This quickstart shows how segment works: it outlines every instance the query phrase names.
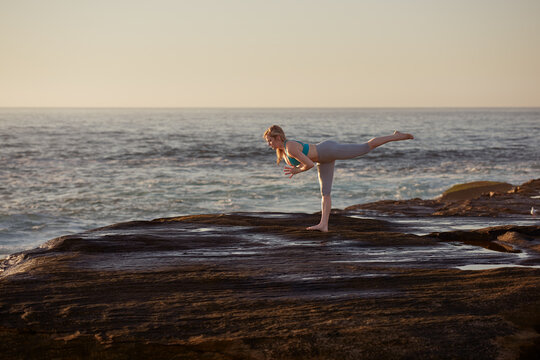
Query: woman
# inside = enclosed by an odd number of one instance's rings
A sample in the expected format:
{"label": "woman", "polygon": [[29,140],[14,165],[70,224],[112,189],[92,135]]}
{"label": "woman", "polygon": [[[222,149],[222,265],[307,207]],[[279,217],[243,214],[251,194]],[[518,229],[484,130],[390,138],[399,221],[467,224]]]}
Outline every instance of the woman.
{"label": "woman", "polygon": [[328,224],[331,207],[331,190],[333,178],[335,160],[342,160],[351,159],[365,154],[375,148],[388,142],[414,139],[413,135],[395,131],[392,135],[373,138],[366,143],[360,144],[340,144],[330,140],[324,141],[318,144],[305,144],[295,140],[287,140],[283,129],[277,125],[273,125],[267,129],[263,135],[269,146],[276,151],[278,165],[283,159],[289,166],[284,167],[284,173],[291,178],[295,175],[310,169],[317,163],[318,173],[322,199],[321,202],[321,219],[319,224],[306,228],[309,230],[318,230],[324,232],[328,232]]}

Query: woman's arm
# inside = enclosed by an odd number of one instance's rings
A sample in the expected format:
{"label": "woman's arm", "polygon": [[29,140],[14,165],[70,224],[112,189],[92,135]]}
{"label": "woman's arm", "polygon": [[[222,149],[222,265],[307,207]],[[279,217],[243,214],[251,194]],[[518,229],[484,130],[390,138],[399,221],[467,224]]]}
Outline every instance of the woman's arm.
{"label": "woman's arm", "polygon": [[285,166],[284,171],[285,175],[289,176],[289,179],[296,174],[306,171],[314,167],[314,162],[306,155],[302,151],[302,147],[299,143],[295,142],[293,143],[287,143],[287,153],[291,156],[298,160],[301,164],[297,166],[293,167]]}

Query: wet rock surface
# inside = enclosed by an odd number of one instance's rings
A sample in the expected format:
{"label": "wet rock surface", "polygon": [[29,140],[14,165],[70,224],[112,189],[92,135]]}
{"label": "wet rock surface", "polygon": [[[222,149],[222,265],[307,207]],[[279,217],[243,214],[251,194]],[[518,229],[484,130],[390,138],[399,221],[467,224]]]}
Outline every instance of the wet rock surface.
{"label": "wet rock surface", "polygon": [[[540,179],[535,179],[518,186],[512,187],[511,185],[498,183],[493,185],[473,186],[475,183],[461,191],[455,191],[445,196],[444,195],[437,199],[416,199],[393,201],[395,200],[385,200],[371,203],[354,205],[346,208],[345,213],[362,213],[366,211],[375,211],[383,213],[422,217],[423,216],[477,216],[502,217],[512,215],[519,215],[530,216],[531,208],[540,209]],[[540,212],[538,216],[540,220]]]}
{"label": "wet rock surface", "polygon": [[[0,353],[7,358],[47,358],[70,359],[84,358],[225,359],[354,359],[423,358],[455,359],[534,358],[540,348],[540,273],[538,251],[540,226],[506,226],[468,231],[441,232],[420,236],[409,233],[392,222],[332,214],[332,231],[328,233],[311,232],[304,229],[319,220],[317,214],[250,213],[246,214],[204,215],[124,223],[51,240],[40,248],[11,256],[0,263]],[[460,267],[479,263],[529,266],[464,272]]]}

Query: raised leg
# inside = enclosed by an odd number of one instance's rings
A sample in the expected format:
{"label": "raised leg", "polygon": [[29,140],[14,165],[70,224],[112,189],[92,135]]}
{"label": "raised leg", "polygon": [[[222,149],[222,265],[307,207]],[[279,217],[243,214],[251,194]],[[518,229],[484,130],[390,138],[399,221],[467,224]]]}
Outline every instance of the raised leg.
{"label": "raised leg", "polygon": [[410,134],[404,133],[402,133],[396,130],[392,135],[373,138],[368,141],[367,144],[369,145],[370,149],[373,149],[386,143],[394,141],[400,141],[405,140],[414,139],[414,136]]}

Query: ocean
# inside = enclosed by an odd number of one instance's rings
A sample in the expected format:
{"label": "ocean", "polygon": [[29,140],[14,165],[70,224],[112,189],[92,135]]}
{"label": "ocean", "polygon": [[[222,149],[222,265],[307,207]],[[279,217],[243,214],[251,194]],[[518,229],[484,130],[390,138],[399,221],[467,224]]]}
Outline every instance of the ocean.
{"label": "ocean", "polygon": [[263,131],[272,124],[281,124],[289,138],[311,143],[330,139],[345,143],[362,143],[376,136],[390,135],[395,129],[414,134],[416,140],[389,143],[360,158],[337,163],[332,196],[334,209],[384,199],[434,198],[456,183],[484,180],[508,182],[517,185],[540,176],[540,109],[318,109],[80,109],[76,108],[22,109],[0,108],[0,257],[35,247],[52,238],[119,222],[204,213],[253,212],[316,212],[321,209],[316,168],[288,179],[283,173],[283,164],[276,166],[274,153],[262,138]]}

